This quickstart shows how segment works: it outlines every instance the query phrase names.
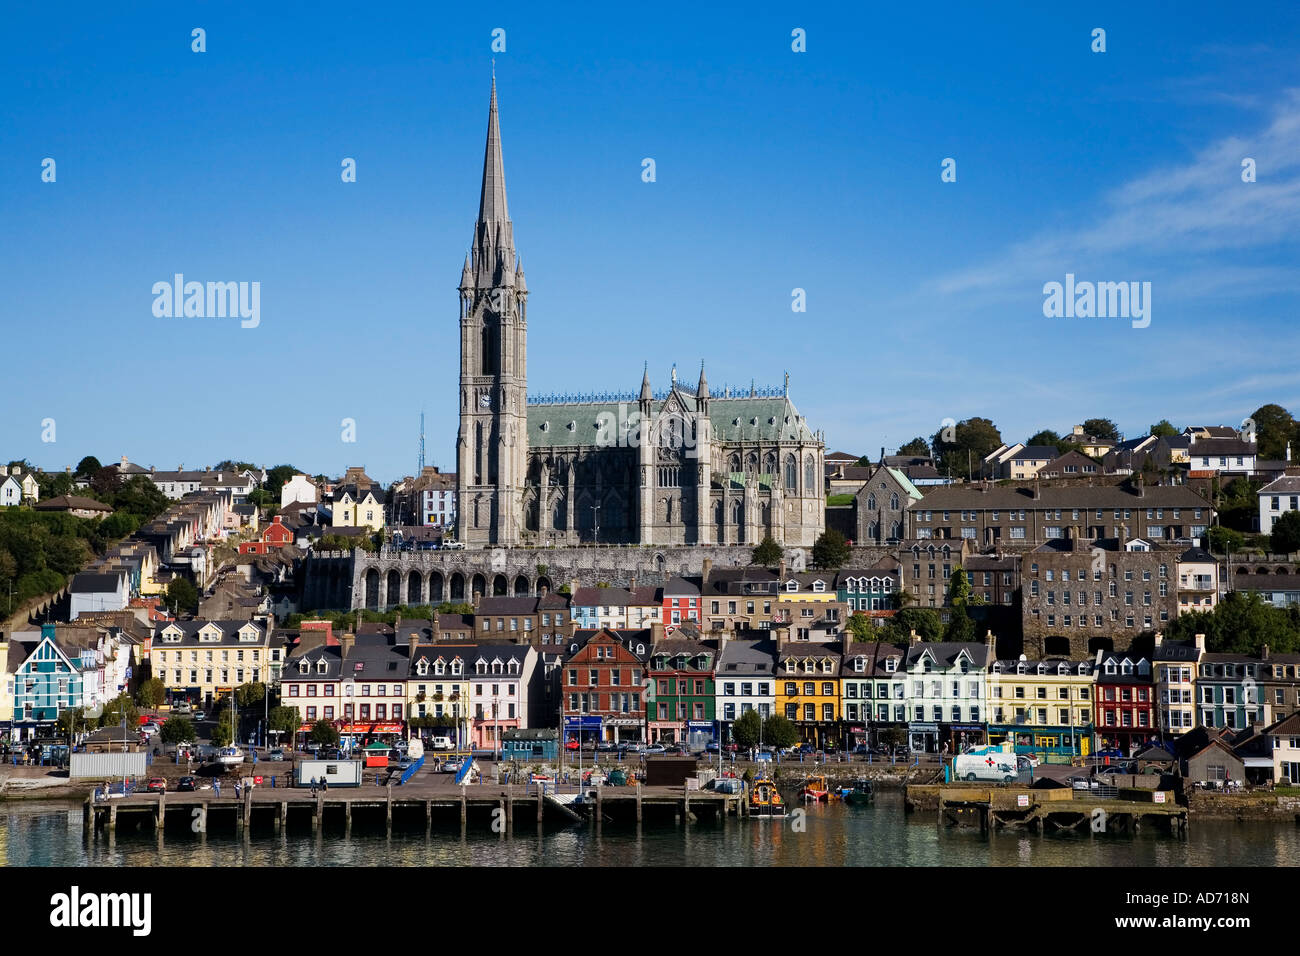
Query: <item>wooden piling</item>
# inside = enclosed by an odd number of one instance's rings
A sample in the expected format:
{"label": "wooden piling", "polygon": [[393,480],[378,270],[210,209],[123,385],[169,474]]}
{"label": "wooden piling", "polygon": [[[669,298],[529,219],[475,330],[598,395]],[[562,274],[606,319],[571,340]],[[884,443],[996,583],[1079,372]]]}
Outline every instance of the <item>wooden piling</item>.
{"label": "wooden piling", "polygon": [[636,788],[636,820],[638,824],[642,822],[642,784],[638,781]]}
{"label": "wooden piling", "polygon": [[280,833],[287,828],[287,801],[280,801],[279,808],[275,823],[275,832]]}
{"label": "wooden piling", "polygon": [[386,826],[387,832],[390,836],[392,831],[393,807],[393,789],[391,776],[387,783],[386,806]]}
{"label": "wooden piling", "polygon": [[426,841],[431,837],[432,807],[432,800],[425,800],[426,820]]}

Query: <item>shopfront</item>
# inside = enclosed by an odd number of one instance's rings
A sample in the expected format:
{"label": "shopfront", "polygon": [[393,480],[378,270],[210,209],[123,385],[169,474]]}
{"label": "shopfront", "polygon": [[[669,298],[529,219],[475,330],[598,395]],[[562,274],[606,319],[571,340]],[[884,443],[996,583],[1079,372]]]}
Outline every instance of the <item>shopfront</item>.
{"label": "shopfront", "polygon": [[912,751],[931,753],[938,752],[939,746],[939,725],[934,723],[911,722],[908,726],[908,735],[909,747]]}

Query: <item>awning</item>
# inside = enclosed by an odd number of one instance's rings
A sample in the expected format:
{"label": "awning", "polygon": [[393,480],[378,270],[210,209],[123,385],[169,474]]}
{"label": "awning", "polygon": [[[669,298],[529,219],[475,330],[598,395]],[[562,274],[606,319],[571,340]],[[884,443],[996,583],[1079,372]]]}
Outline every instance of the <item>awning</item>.
{"label": "awning", "polygon": [[1273,759],[1269,757],[1248,757],[1242,758],[1243,764],[1246,768],[1264,768],[1273,769],[1275,765]]}
{"label": "awning", "polygon": [[364,723],[346,723],[340,728],[340,732],[346,734],[399,734],[404,732],[404,725],[400,722],[390,722],[372,723],[366,722]]}

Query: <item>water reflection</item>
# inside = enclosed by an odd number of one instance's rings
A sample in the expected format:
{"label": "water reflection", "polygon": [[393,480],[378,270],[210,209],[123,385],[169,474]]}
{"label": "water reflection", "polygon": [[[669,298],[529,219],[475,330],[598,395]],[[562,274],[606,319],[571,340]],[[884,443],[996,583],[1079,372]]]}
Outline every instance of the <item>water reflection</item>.
{"label": "water reflection", "polygon": [[882,792],[871,808],[836,805],[807,806],[801,831],[791,820],[726,820],[719,823],[603,823],[600,828],[576,828],[543,833],[521,820],[512,838],[503,838],[486,827],[434,826],[427,838],[423,826],[388,833],[356,826],[350,837],[330,829],[261,833],[249,839],[230,833],[193,834],[178,828],[160,842],[150,830],[88,839],[79,806],[60,802],[26,802],[0,808],[0,861],[10,866],[286,866],[305,867],[372,865],[488,867],[603,865],[617,867],[665,865],[762,867],[775,866],[1099,866],[1103,867],[1300,866],[1300,827],[1265,824],[1192,822],[1186,841],[1145,830],[1134,836],[1095,837],[1086,832],[1041,834],[942,829],[931,814],[905,816],[900,793]]}

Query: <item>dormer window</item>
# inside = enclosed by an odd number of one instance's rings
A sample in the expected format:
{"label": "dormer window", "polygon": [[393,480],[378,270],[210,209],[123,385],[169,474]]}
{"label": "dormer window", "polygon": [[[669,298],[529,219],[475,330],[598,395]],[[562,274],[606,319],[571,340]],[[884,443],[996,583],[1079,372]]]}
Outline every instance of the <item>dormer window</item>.
{"label": "dormer window", "polygon": [[460,676],[463,672],[463,663],[458,659],[453,661],[451,667],[451,672],[453,676]]}
{"label": "dormer window", "polygon": [[478,674],[482,674],[486,673],[487,665],[485,661],[479,660],[476,664],[476,671]]}
{"label": "dormer window", "polygon": [[1113,660],[1106,660],[1104,668],[1106,675],[1115,675],[1117,671],[1116,665]]}
{"label": "dormer window", "polygon": [[897,663],[897,658],[886,658],[885,667],[887,673],[893,673],[896,671]]}
{"label": "dormer window", "polygon": [[1125,659],[1122,664],[1121,669],[1123,675],[1131,675],[1133,671],[1133,666],[1130,660]]}
{"label": "dormer window", "polygon": [[512,658],[508,664],[508,672],[512,674],[517,673],[519,669],[519,664],[518,660]]}
{"label": "dormer window", "polygon": [[1048,665],[1045,663],[1040,663],[1037,668],[1037,674],[1041,676],[1042,675],[1046,675],[1048,672]]}
{"label": "dormer window", "polygon": [[445,663],[440,659],[434,663],[434,672],[436,676],[442,676],[445,672]]}
{"label": "dormer window", "polygon": [[854,667],[855,672],[862,673],[865,669],[865,659],[859,656],[860,657],[855,658]]}
{"label": "dormer window", "polygon": [[1065,676],[1069,676],[1069,666],[1063,662],[1058,667],[1058,675]]}
{"label": "dormer window", "polygon": [[301,674],[308,674],[310,670],[310,665],[308,661],[304,659],[299,662],[299,670]]}
{"label": "dormer window", "polygon": [[417,664],[416,669],[419,676],[426,676],[428,671],[428,661],[422,658]]}
{"label": "dormer window", "polygon": [[324,674],[327,669],[327,662],[323,659],[318,659],[317,664],[317,674]]}
{"label": "dormer window", "polygon": [[1027,666],[1025,662],[1019,662],[1017,665],[1017,675],[1023,675],[1027,673]]}
{"label": "dormer window", "polygon": [[501,674],[503,671],[503,666],[501,660],[495,660],[492,664],[492,674]]}
{"label": "dormer window", "polygon": [[813,583],[813,591],[820,593],[825,591],[825,586],[824,581],[818,580]]}
{"label": "dormer window", "polygon": [[786,592],[793,592],[797,591],[797,582],[793,580],[790,580],[786,582],[785,588]]}
{"label": "dormer window", "polygon": [[1001,674],[1003,670],[1002,662],[994,662],[992,669],[994,674]]}

